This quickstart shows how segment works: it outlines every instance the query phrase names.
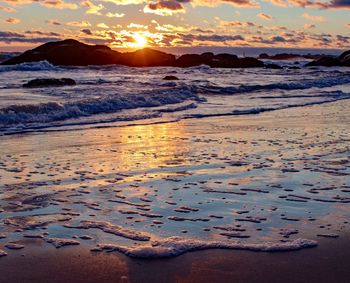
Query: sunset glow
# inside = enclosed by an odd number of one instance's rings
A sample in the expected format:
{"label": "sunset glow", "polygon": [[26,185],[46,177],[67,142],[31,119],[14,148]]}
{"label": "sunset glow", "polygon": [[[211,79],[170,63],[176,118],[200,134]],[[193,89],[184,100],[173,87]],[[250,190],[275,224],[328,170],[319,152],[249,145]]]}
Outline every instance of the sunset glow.
{"label": "sunset glow", "polygon": [[133,37],[135,41],[135,47],[142,48],[147,46],[147,39],[143,36],[140,34],[135,34]]}
{"label": "sunset glow", "polygon": [[198,46],[245,47],[275,47],[300,48],[332,48],[345,49],[350,47],[350,29],[349,12],[350,4],[345,0],[309,1],[255,1],[251,0],[239,1],[234,0],[230,1],[193,0],[189,1],[167,0],[120,0],[116,1],[86,0],[73,1],[65,0],[56,1],[10,0],[0,0],[0,16],[1,20],[0,39],[0,50],[22,50],[45,42],[71,38],[90,44],[101,44],[108,45],[113,48],[141,48],[145,46],[154,47],[194,47]]}

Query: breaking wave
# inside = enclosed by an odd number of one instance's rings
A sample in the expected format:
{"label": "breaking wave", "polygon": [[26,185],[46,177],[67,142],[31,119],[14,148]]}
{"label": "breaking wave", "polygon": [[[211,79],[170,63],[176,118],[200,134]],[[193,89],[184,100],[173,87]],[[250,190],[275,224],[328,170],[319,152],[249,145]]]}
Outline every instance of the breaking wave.
{"label": "breaking wave", "polygon": [[282,82],[267,84],[248,85],[230,86],[226,86],[224,87],[209,83],[205,85],[193,86],[194,90],[199,94],[207,94],[228,95],[244,93],[263,91],[274,90],[303,90],[313,88],[323,88],[346,84],[350,84],[350,78],[349,74],[342,74],[335,76],[324,77],[316,79],[301,80],[297,81],[286,82]]}
{"label": "breaking wave", "polygon": [[[127,95],[117,94],[110,96],[99,98],[63,103],[52,102],[26,105],[15,105],[9,106],[0,110],[0,125],[22,124],[35,123],[45,123],[99,114],[113,113],[121,110],[148,107],[158,107],[164,105],[181,103],[187,100],[200,100],[198,96],[194,94],[186,87],[180,87],[147,93],[143,93],[132,95]],[[180,111],[187,108],[181,107],[177,110],[175,107],[174,111]],[[192,104],[187,107],[195,107]],[[171,108],[168,112],[172,112]]]}
{"label": "breaking wave", "polygon": [[48,62],[49,61],[38,61],[40,62],[21,63],[22,64],[12,65],[4,65],[0,66],[0,72],[19,71],[51,71],[58,70],[58,67],[56,67]]}

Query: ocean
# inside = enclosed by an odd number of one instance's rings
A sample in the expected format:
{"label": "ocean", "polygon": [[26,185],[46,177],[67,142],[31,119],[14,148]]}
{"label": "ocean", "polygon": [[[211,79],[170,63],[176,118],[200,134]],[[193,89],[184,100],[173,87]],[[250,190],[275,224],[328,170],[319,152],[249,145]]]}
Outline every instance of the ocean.
{"label": "ocean", "polygon": [[[58,67],[44,61],[10,66],[0,66],[0,134],[7,134],[46,128],[61,127],[87,127],[103,123],[118,122],[123,123],[133,121],[148,120],[153,122],[172,121],[196,117],[227,115],[248,115],[292,107],[298,107],[335,101],[350,98],[350,68],[307,68],[302,66],[307,62],[287,61],[277,63],[286,67],[280,70],[264,69],[213,69],[206,66],[187,68],[160,67],[154,68],[134,68],[122,66]],[[35,88],[22,88],[23,84],[35,78],[72,78],[78,83],[74,86]],[[180,79],[176,81],[163,81],[164,75],[174,75]]]}

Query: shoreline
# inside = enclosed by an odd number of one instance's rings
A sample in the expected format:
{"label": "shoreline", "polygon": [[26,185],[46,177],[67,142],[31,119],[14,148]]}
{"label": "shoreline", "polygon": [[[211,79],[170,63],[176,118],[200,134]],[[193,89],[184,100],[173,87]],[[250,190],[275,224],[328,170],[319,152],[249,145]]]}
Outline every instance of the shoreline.
{"label": "shoreline", "polygon": [[[314,248],[288,252],[273,252],[269,253],[240,250],[227,250],[219,249],[189,252],[174,258],[160,259],[134,259],[116,252],[110,253],[90,253],[90,247],[83,240],[79,246],[56,249],[43,241],[29,240],[34,244],[26,244],[24,249],[16,251],[6,250],[9,255],[0,259],[0,268],[2,275],[0,282],[112,282],[245,282],[249,283],[262,282],[326,282],[349,282],[350,276],[348,265],[350,258],[350,240],[349,227],[340,222],[346,217],[348,209],[345,202],[344,209],[340,214],[344,218],[333,218],[327,214],[317,216],[322,222],[333,224],[332,231],[336,230],[340,237],[336,239],[326,238],[316,238],[320,245]],[[218,136],[223,132],[236,133],[241,138],[240,131],[247,130],[245,138],[253,136],[253,140],[258,139],[254,130],[263,127],[267,130],[274,129],[278,132],[290,128],[296,131],[304,125],[317,133],[324,133],[314,128],[339,130],[340,135],[347,127],[349,118],[338,114],[347,112],[350,100],[300,108],[296,111],[289,109],[248,116],[224,117],[215,117],[175,122],[160,135],[160,140],[178,126],[182,125],[178,136],[184,139],[204,135],[208,140]],[[73,144],[79,148],[89,142],[88,152],[98,160],[93,154],[96,147],[100,151],[105,146],[109,149],[111,139],[105,129],[85,129],[84,133],[87,139],[78,139],[83,132],[51,132],[1,137],[4,157],[9,152],[15,156],[22,156],[29,152],[37,154],[38,161],[54,153],[61,158],[65,153],[62,149],[69,149]],[[114,129],[109,134],[126,136],[132,133],[140,136],[130,140],[126,140],[120,146],[126,146],[130,143],[137,143],[142,146],[141,136],[150,131],[149,137],[155,135],[161,129],[147,125],[134,132],[135,128]],[[125,170],[119,173],[135,172],[135,164],[128,160],[129,155],[125,155]],[[165,172],[162,161],[157,161],[150,168],[158,168],[159,172]],[[305,226],[306,231],[302,231],[296,238],[310,236],[310,229]],[[177,155],[180,149],[178,138],[172,149]],[[9,172],[9,176],[2,176],[0,180],[4,182],[15,173]],[[159,143],[147,145],[159,151]],[[10,237],[3,240],[1,244],[10,241]],[[168,151],[171,144],[164,143]],[[96,233],[96,240],[99,240],[100,234]],[[142,159],[136,161],[147,161],[146,156]],[[314,236],[319,230],[311,231]],[[137,144],[131,150],[137,151]],[[256,236],[250,229],[250,236]],[[108,153],[104,158],[111,159]],[[148,163],[156,161],[151,158]],[[314,144],[318,141],[310,139]],[[41,145],[45,140],[45,148]],[[337,131],[334,136],[339,137]],[[224,150],[223,146],[217,148]],[[71,238],[67,233],[66,238]],[[189,146],[187,140],[185,146]],[[311,236],[306,238],[315,239]]]}
{"label": "shoreline", "polygon": [[[27,134],[63,132],[76,131],[83,131],[97,129],[119,128],[123,127],[146,126],[156,125],[160,124],[177,123],[187,120],[208,119],[212,118],[215,119],[219,119],[225,117],[241,117],[245,118],[246,117],[256,116],[261,114],[286,110],[296,108],[307,108],[315,106],[332,104],[344,101],[350,100],[350,98],[340,98],[333,101],[313,102],[308,104],[287,106],[285,107],[274,109],[259,109],[255,112],[247,113],[248,112],[236,113],[230,113],[194,115],[175,118],[167,120],[169,118],[159,117],[147,119],[125,120],[111,120],[81,123],[77,122],[76,123],[51,125],[43,126],[36,126],[12,132],[0,132],[0,137],[7,136]],[[123,124],[123,123],[133,122],[129,124]],[[74,128],[76,127],[84,127],[82,128]],[[130,110],[137,110],[137,108]],[[126,112],[128,109],[124,109]],[[168,105],[163,105],[167,107]]]}
{"label": "shoreline", "polygon": [[350,281],[350,271],[347,266],[350,259],[350,233],[345,233],[337,239],[321,239],[319,247],[289,252],[275,252],[271,253],[237,250],[233,251],[220,249],[190,252],[174,258],[154,259],[137,259],[131,258],[117,252],[109,253],[92,253],[85,249],[83,245],[75,247],[65,247],[57,249],[46,244],[42,245],[37,243],[29,246],[24,250],[16,251],[7,257],[1,258],[0,267],[1,275],[0,282],[24,283],[29,282],[43,283],[48,282],[56,283],[63,282],[71,283],[116,282],[202,282],[230,282],[263,283],[274,282],[327,283],[331,282],[346,283]]}

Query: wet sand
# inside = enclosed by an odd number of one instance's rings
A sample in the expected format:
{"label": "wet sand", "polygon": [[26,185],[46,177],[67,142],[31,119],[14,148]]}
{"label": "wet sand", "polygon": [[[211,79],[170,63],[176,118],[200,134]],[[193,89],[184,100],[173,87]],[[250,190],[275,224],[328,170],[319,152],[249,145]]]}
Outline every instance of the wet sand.
{"label": "wet sand", "polygon": [[[0,248],[9,254],[0,259],[1,282],[283,282],[350,282],[349,202],[349,113],[350,101],[335,103],[283,110],[253,116],[219,117],[192,119],[161,125],[143,125],[118,128],[86,129],[81,131],[49,132],[1,137],[2,171],[0,176],[1,190],[1,219],[4,224],[0,232],[7,236],[0,240]],[[302,237],[318,241],[318,247],[290,252],[267,253],[238,250],[209,250],[192,252],[168,259],[134,259],[117,252],[93,253],[89,250],[97,244],[119,242],[139,246],[135,241],[147,239],[148,236],[134,232],[151,233],[152,237],[171,236],[197,237],[204,240],[248,237],[246,241],[282,241]],[[115,222],[133,230],[117,230],[118,238],[101,230],[78,229],[84,220],[96,218]],[[67,239],[80,245],[57,249],[49,242],[57,238]],[[21,249],[15,250],[4,247],[13,242],[25,246]],[[235,224],[234,229],[243,233],[220,233],[232,228],[231,221]],[[26,233],[39,237],[35,239],[24,238]]]}
{"label": "wet sand", "polygon": [[47,283],[72,282],[76,283],[139,282],[162,282],[166,283],[179,282],[225,282],[268,283],[273,282],[328,283],[332,282],[341,283],[346,283],[350,281],[350,234],[344,234],[338,239],[323,239],[318,247],[295,252],[275,253],[260,253],[245,251],[212,250],[191,252],[175,258],[154,260],[150,259],[133,259],[117,253],[103,254],[94,254],[81,247],[67,247],[58,250],[48,245],[33,244],[24,251],[17,251],[9,256],[1,259],[0,269],[1,273],[0,282],[26,282]]}

